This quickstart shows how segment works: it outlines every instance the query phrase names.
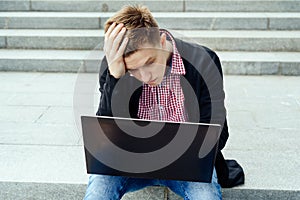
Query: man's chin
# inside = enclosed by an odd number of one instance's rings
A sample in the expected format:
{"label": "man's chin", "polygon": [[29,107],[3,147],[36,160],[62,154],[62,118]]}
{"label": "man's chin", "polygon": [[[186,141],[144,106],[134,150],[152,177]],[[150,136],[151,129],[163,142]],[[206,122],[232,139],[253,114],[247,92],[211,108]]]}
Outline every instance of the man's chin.
{"label": "man's chin", "polygon": [[159,85],[156,83],[146,83],[148,86],[153,87]]}

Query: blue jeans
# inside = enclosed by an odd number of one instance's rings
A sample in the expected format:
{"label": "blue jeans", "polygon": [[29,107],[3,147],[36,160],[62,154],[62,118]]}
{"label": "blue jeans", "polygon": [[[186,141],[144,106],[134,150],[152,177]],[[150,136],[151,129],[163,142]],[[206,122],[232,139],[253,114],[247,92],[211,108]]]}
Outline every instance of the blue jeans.
{"label": "blue jeans", "polygon": [[170,188],[174,192],[184,198],[184,200],[222,200],[221,188],[217,181],[217,177],[215,169],[214,170],[211,183],[193,182],[170,180],[147,179],[137,178],[131,178],[118,176],[96,175],[90,175],[89,181],[84,199],[85,200],[120,200],[124,194],[128,192],[132,192],[146,187],[155,185],[166,186]]}

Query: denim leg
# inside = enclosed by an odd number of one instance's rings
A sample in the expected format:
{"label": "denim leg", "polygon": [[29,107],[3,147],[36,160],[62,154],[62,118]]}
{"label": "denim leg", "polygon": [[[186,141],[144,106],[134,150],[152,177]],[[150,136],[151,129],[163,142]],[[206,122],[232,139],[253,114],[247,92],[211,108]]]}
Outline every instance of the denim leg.
{"label": "denim leg", "polygon": [[154,180],[150,179],[145,179],[131,178],[118,176],[98,175],[90,175],[89,181],[84,199],[85,200],[120,200],[125,193],[135,191],[151,185],[153,185]]}
{"label": "denim leg", "polygon": [[117,200],[121,198],[122,194],[121,194],[124,189],[124,185],[125,185],[127,181],[126,177],[109,176],[103,175],[90,175],[88,184],[85,195],[84,200],[102,200],[100,199],[107,200]]}
{"label": "denim leg", "polygon": [[166,181],[166,186],[167,186],[174,192],[184,198],[184,200],[221,200],[222,198],[221,188],[219,184],[218,185],[217,177],[215,169],[214,169],[211,183],[194,182],[178,181]]}

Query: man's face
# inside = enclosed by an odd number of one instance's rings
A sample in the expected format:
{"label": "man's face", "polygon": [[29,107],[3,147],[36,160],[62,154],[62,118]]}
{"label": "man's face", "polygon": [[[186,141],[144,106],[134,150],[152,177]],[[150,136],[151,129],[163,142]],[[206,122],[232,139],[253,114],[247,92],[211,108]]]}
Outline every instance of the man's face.
{"label": "man's face", "polygon": [[128,72],[138,80],[151,86],[154,86],[159,84],[162,82],[166,69],[167,60],[170,53],[165,50],[162,49],[164,48],[158,47],[159,48],[149,47],[147,44],[147,47],[141,48],[137,51],[129,56],[125,58],[125,62]]}

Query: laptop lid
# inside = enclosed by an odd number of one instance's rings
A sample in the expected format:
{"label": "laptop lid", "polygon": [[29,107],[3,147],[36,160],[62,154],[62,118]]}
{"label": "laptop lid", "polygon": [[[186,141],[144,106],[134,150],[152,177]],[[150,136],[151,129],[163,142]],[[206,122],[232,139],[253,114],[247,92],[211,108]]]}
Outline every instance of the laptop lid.
{"label": "laptop lid", "polygon": [[217,150],[218,140],[220,133],[220,125],[213,124],[191,123],[186,122],[182,123],[158,121],[152,121],[137,119],[96,116],[82,116],[81,118],[87,173],[94,174],[121,176],[145,178],[207,182],[211,182],[212,174]]}

